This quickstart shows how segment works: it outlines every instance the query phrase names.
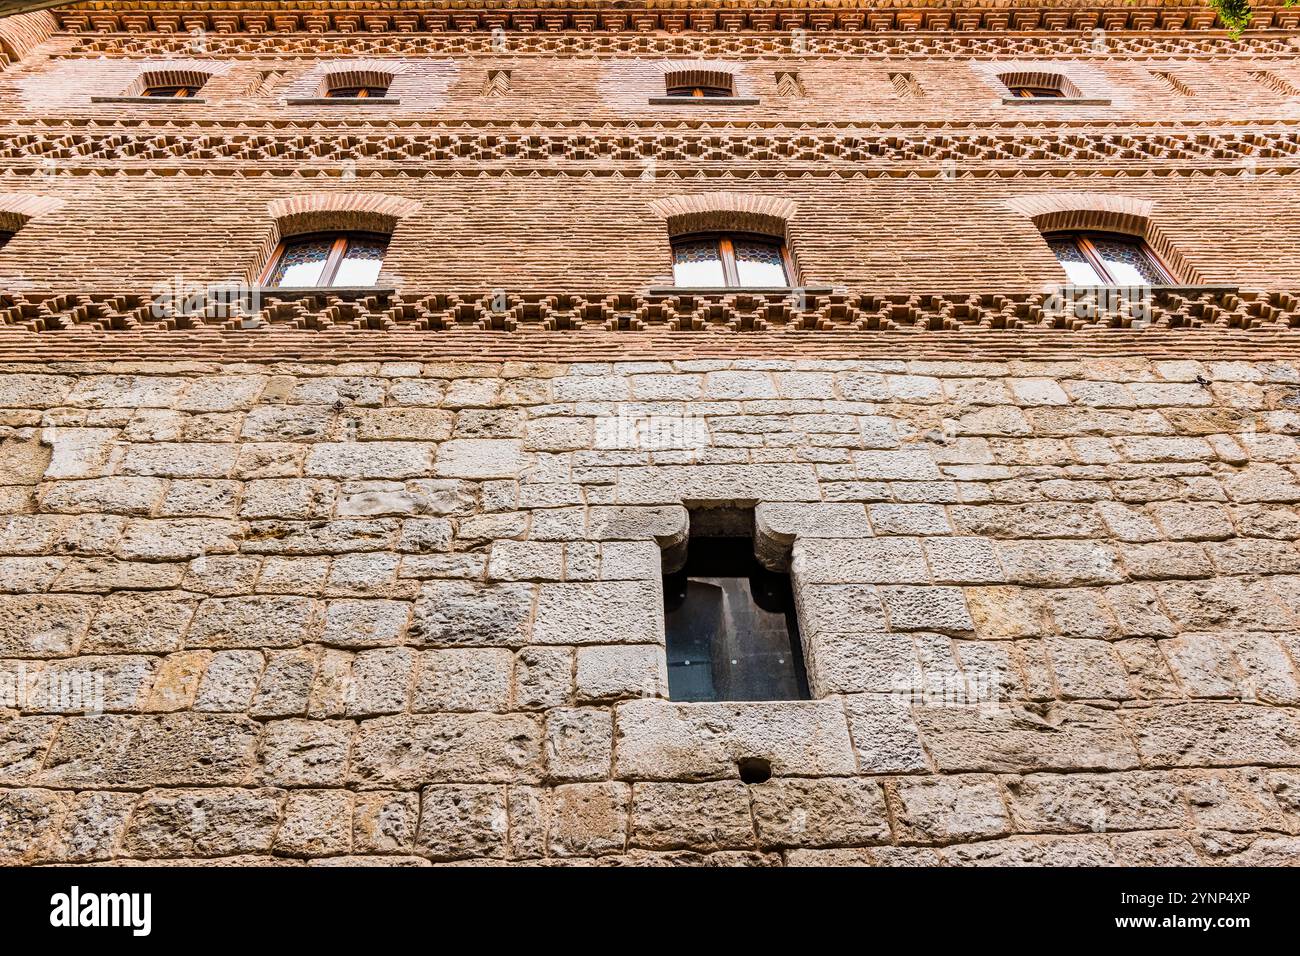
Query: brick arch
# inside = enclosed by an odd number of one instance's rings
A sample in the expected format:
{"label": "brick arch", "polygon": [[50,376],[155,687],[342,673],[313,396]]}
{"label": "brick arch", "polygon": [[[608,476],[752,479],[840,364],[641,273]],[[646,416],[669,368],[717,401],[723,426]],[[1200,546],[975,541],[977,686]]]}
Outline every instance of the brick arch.
{"label": "brick arch", "polygon": [[214,76],[212,72],[190,68],[168,68],[147,70],[138,75],[125,92],[126,96],[143,96],[149,87],[162,86],[193,86],[200,89]]}
{"label": "brick arch", "polygon": [[728,89],[733,96],[737,95],[738,65],[724,61],[688,60],[670,60],[656,64],[664,77],[665,90],[683,86],[713,86]]}
{"label": "brick arch", "polygon": [[65,205],[65,200],[51,197],[25,193],[0,194],[0,232],[15,233],[33,218],[56,211]]}
{"label": "brick arch", "polygon": [[392,84],[395,74],[391,70],[370,68],[348,68],[346,69],[331,69],[324,76],[320,93],[324,95],[341,88],[360,87],[378,87],[388,91]]}
{"label": "brick arch", "polygon": [[1020,197],[1006,201],[1008,207],[1030,219],[1041,233],[1088,230],[1129,235],[1143,239],[1182,281],[1194,284],[1202,282],[1199,272],[1192,266],[1153,220],[1154,202],[1146,199],[1102,193],[1061,192]]}
{"label": "brick arch", "polygon": [[665,221],[670,236],[709,231],[728,231],[749,232],[783,239],[787,238],[789,223],[796,211],[796,205],[787,199],[770,196],[728,192],[712,192],[675,196],[653,201],[649,205],[656,216]]}
{"label": "brick arch", "polygon": [[1083,95],[1079,88],[1067,77],[1060,73],[1039,71],[1015,71],[998,74],[998,79],[1008,90],[1014,87],[1041,87],[1055,90],[1064,97],[1077,98]]}
{"label": "brick arch", "polygon": [[366,231],[391,233],[399,221],[417,210],[420,205],[418,201],[402,197],[376,193],[320,192],[300,195],[274,200],[268,203],[268,213],[277,226],[277,239],[305,233],[330,230],[345,231]]}

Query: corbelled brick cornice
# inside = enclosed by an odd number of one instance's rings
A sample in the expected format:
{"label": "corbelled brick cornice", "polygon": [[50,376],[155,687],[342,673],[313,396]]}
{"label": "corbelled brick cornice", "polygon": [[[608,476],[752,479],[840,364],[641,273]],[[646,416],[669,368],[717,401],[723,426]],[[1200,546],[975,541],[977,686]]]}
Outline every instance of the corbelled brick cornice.
{"label": "corbelled brick cornice", "polygon": [[[886,4],[863,0],[819,0],[815,3],[763,0],[663,0],[625,4],[603,0],[487,0],[469,4],[449,0],[415,3],[400,0],[332,3],[304,1],[283,3],[254,0],[221,4],[145,2],[94,2],[56,9],[64,29],[87,31],[174,32],[200,28],[217,32],[383,32],[507,30],[546,32],[569,31],[725,31],[852,30],[856,31],[985,30],[1006,31],[1120,29],[1214,29],[1218,21],[1215,12],[1197,0],[1182,0],[1134,5],[1121,0],[1057,0],[1041,4],[958,3],[953,0],[909,0]],[[1300,23],[1300,9],[1262,5],[1255,10],[1254,28],[1291,28]]]}

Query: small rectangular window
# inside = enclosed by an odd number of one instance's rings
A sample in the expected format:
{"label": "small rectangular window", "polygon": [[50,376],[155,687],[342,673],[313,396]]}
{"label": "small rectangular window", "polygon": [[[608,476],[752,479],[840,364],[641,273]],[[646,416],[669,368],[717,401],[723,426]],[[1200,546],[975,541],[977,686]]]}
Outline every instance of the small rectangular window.
{"label": "small rectangular window", "polygon": [[769,571],[756,560],[752,539],[736,537],[691,537],[684,567],[664,578],[665,618],[670,699],[677,701],[741,701],[809,699],[790,576]]}

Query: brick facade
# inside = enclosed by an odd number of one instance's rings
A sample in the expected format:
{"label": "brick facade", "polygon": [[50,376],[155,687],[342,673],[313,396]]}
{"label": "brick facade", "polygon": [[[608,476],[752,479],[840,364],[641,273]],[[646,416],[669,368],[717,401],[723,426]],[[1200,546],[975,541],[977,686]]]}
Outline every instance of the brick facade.
{"label": "brick facade", "polygon": [[[1297,10],[1269,9],[1235,42],[1197,5],[1045,4],[998,10],[935,1],[879,11],[852,0],[817,8],[658,7],[251,3],[230,9],[162,2],[94,3],[0,21],[0,274],[0,861],[809,864],[1288,864],[1300,859],[1300,307]],[[777,702],[674,703],[666,682],[661,559],[716,507],[752,508],[756,550],[793,579],[812,699]],[[248,313],[189,312],[174,305],[187,288],[257,282],[280,239],[316,230],[365,229],[392,234],[376,288],[302,293],[263,289]],[[1060,310],[1061,268],[1041,236],[1056,229],[1101,229],[1142,237],[1178,275],[1143,298]],[[674,289],[670,237],[703,229],[753,230],[785,239],[797,274],[788,291]],[[732,79],[730,102],[662,103],[671,75]],[[192,102],[143,102],[145,76],[208,77]],[[1063,103],[1010,102],[1001,78],[1069,81]],[[322,100],[334,72],[388,87],[376,105]],[[739,765],[764,760],[772,779],[746,784]]]}

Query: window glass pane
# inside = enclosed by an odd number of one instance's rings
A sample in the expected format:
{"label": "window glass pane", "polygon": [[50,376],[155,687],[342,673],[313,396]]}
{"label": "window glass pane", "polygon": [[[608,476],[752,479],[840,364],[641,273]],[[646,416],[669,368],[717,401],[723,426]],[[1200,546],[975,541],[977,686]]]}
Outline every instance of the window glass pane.
{"label": "window glass pane", "polygon": [[1101,285],[1106,283],[1079,249],[1075,241],[1069,238],[1056,238],[1048,240],[1049,246],[1065,270],[1071,283],[1081,285]]}
{"label": "window glass pane", "polygon": [[331,236],[288,242],[267,284],[273,287],[311,287],[319,285],[324,267],[334,240]]}
{"label": "window glass pane", "polygon": [[754,557],[752,540],[745,538],[701,538],[690,541],[687,563],[682,571],[665,577],[664,588],[670,699],[677,701],[808,699],[808,694],[789,577],[764,570]]}
{"label": "window glass pane", "polygon": [[1114,283],[1120,285],[1164,284],[1167,280],[1155,264],[1140,242],[1120,239],[1096,238],[1093,243]]}
{"label": "window glass pane", "polygon": [[386,240],[367,238],[351,238],[348,243],[346,251],[331,285],[336,286],[368,286],[374,284],[380,272],[387,244]]}
{"label": "window glass pane", "polygon": [[741,239],[737,239],[734,243],[738,280],[741,287],[762,287],[785,286],[789,284],[779,244]]}
{"label": "window glass pane", "polygon": [[691,287],[720,287],[726,284],[725,275],[716,240],[709,239],[679,241],[673,244],[674,260],[674,280],[676,285]]}

